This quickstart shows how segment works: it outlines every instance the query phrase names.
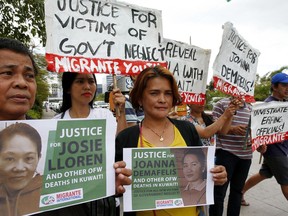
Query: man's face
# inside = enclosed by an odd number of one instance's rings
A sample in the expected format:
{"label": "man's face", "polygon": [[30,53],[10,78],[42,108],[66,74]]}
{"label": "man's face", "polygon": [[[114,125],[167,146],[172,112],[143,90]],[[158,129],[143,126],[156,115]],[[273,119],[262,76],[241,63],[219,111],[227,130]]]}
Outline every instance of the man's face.
{"label": "man's face", "polygon": [[35,99],[36,91],[37,87],[36,86],[35,73],[33,67],[32,61],[28,56],[21,54],[5,49],[0,50],[0,120],[11,120],[24,119],[27,111],[33,106]]}
{"label": "man's face", "polygon": [[287,101],[288,97],[288,83],[278,83],[277,88],[276,86],[272,86],[273,90],[273,96],[280,100],[286,99]]}

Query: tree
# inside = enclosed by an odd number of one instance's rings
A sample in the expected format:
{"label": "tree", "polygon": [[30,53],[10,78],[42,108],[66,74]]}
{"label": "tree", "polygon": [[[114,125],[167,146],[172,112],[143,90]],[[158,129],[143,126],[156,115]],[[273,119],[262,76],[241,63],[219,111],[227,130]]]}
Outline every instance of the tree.
{"label": "tree", "polygon": [[[284,72],[282,71],[288,70],[288,66],[284,66],[280,68],[280,69],[266,73],[262,78],[258,73],[256,76],[255,86],[254,93],[254,97],[256,101],[263,101],[271,94],[270,90],[271,86],[271,80],[273,76],[277,73]],[[207,86],[206,97],[206,106],[205,108],[209,110],[212,109],[211,101],[213,97],[227,97],[225,94],[220,91],[214,89],[213,84],[213,80],[211,80]]]}
{"label": "tree", "polygon": [[45,20],[44,7],[44,0],[2,0],[0,3],[0,37],[4,37],[13,38],[18,40],[31,47],[35,46],[33,38],[38,38],[44,47],[45,46],[46,40]]}
{"label": "tree", "polygon": [[103,93],[99,93],[98,95],[97,93],[96,100],[97,101],[104,101],[104,99],[105,95]]}
{"label": "tree", "polygon": [[37,93],[35,102],[33,107],[32,108],[28,113],[28,115],[32,117],[32,118],[39,119],[42,117],[43,101],[47,100],[49,92],[49,84],[48,86],[47,80],[49,76],[49,74],[46,69],[46,64],[45,57],[41,54],[35,54],[34,57],[36,63],[39,69],[39,73],[36,77],[37,89]]}
{"label": "tree", "polygon": [[272,77],[277,73],[279,73],[283,71],[288,69],[288,66],[284,66],[279,69],[271,72],[266,73],[263,77],[259,77],[259,75],[257,76],[254,93],[254,97],[256,101],[262,101],[266,99],[270,94],[271,82]]}

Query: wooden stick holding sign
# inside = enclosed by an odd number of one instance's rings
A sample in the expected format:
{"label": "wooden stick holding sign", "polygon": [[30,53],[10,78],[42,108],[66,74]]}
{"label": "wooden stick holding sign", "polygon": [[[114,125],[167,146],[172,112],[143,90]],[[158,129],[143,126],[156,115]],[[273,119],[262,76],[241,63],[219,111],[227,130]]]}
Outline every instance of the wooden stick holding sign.
{"label": "wooden stick holding sign", "polygon": [[[117,78],[115,74],[113,74],[113,89],[116,89],[117,87]],[[120,112],[119,108],[115,103],[114,106],[115,104],[115,109],[116,117],[119,117],[120,116]]]}

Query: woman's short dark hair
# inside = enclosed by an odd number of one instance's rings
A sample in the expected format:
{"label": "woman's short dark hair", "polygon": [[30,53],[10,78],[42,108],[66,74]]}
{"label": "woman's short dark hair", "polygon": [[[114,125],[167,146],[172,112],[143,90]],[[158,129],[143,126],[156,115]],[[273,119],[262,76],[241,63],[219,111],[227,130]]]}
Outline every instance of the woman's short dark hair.
{"label": "woman's short dark hair", "polygon": [[[63,99],[62,105],[60,109],[61,112],[64,112],[70,108],[71,108],[72,104],[71,94],[70,93],[71,87],[78,74],[80,74],[81,73],[71,72],[64,72],[62,75],[62,82],[63,94],[62,101]],[[93,105],[93,102],[96,96],[96,91],[93,97],[93,100],[90,101],[89,104],[92,109]],[[95,82],[97,87],[97,82],[95,74],[92,74]]]}
{"label": "woman's short dark hair", "polygon": [[149,67],[143,70],[138,76],[135,83],[133,88],[130,93],[130,100],[133,107],[136,111],[140,110],[139,100],[141,100],[145,89],[149,80],[157,77],[161,77],[166,79],[168,80],[170,84],[172,89],[173,99],[172,105],[174,106],[180,104],[181,100],[181,97],[178,91],[178,89],[176,81],[172,73],[167,69],[161,66],[156,66],[154,67]]}
{"label": "woman's short dark hair", "polygon": [[35,62],[32,54],[30,51],[24,44],[17,40],[9,38],[0,38],[0,50],[4,50],[4,49],[12,51],[16,53],[18,53],[27,56],[31,59],[35,75],[39,74],[38,73],[38,68]]}
{"label": "woman's short dark hair", "polygon": [[26,137],[32,141],[35,145],[37,149],[37,153],[39,158],[41,156],[42,144],[41,137],[37,130],[33,127],[28,124],[24,123],[15,123],[3,129],[0,133],[0,153],[2,150],[4,141],[7,139],[12,137],[16,135],[21,135]]}

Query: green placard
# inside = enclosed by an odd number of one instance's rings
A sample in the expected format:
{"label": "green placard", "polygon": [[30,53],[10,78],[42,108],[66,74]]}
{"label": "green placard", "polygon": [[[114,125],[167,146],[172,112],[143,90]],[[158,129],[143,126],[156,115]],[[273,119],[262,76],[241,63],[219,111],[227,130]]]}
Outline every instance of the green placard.
{"label": "green placard", "polygon": [[75,120],[57,121],[57,131],[49,131],[45,168],[43,178],[43,184],[42,195],[40,201],[41,210],[47,210],[59,206],[92,200],[106,196],[106,151],[105,147],[106,125],[106,120],[87,120],[83,121]]}
{"label": "green placard", "polygon": [[175,197],[181,198],[179,187],[178,174],[176,159],[169,149],[149,149],[149,151],[139,148],[141,149],[132,149],[132,172],[133,170],[132,179],[132,201],[133,209],[148,209],[155,208],[156,200],[160,200],[175,199]]}

